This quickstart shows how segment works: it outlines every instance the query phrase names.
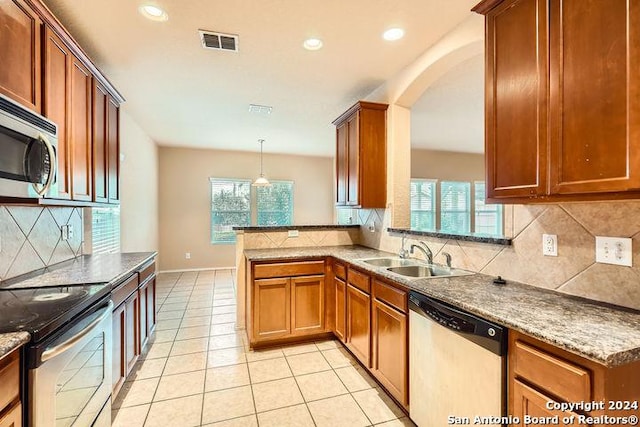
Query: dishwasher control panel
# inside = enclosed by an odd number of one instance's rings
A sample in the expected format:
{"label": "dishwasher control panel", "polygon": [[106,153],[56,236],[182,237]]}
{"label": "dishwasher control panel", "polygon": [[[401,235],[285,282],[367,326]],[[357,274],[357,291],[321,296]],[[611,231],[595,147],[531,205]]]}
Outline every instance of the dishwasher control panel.
{"label": "dishwasher control panel", "polygon": [[446,315],[440,311],[432,307],[421,307],[425,313],[429,315],[432,319],[442,325],[447,327],[458,331],[471,333],[475,332],[475,327],[473,323],[468,322],[463,319],[452,316]]}

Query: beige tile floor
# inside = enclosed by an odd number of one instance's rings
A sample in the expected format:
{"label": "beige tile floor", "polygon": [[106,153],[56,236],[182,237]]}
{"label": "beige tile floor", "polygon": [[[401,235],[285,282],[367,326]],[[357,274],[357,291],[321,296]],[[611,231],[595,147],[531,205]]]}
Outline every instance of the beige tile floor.
{"label": "beige tile floor", "polygon": [[113,405],[112,425],[126,427],[148,426],[179,427],[202,426],[329,426],[414,426],[411,422],[369,375],[337,341],[325,341],[260,351],[249,351],[244,332],[235,329],[235,273],[232,269],[215,271],[159,274],[157,284],[158,321],[155,333]]}

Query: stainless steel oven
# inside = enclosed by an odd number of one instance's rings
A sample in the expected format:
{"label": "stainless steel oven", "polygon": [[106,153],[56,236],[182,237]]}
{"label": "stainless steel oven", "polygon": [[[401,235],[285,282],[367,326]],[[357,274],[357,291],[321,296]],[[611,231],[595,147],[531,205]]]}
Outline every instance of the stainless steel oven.
{"label": "stainless steel oven", "polygon": [[37,198],[42,197],[55,198],[58,194],[56,182],[57,174],[57,125],[4,96],[0,95],[0,197]]}
{"label": "stainless steel oven", "polygon": [[31,356],[35,359],[34,368],[29,370],[28,396],[29,400],[29,425],[35,427],[60,427],[73,426],[78,427],[101,426],[110,426],[111,420],[112,319],[113,303],[107,299],[71,322],[71,327],[32,348]]}

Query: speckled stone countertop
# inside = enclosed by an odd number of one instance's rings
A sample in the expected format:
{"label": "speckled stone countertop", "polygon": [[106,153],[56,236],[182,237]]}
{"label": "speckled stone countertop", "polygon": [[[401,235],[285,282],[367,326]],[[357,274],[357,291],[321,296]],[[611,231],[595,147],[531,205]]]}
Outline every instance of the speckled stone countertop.
{"label": "speckled stone countertop", "polygon": [[355,229],[361,227],[357,224],[341,225],[329,224],[331,225],[302,225],[280,226],[234,226],[233,230],[237,231],[252,232],[269,232],[280,231],[297,230],[304,231],[327,230]]}
{"label": "speckled stone countertop", "polygon": [[55,286],[76,284],[105,283],[115,284],[123,279],[131,272],[148,262],[157,255],[157,252],[138,252],[136,253],[126,253],[106,254],[86,255],[30,273],[0,283],[0,287],[13,289]]}
{"label": "speckled stone countertop", "polygon": [[23,345],[29,342],[31,338],[30,334],[26,332],[13,332],[11,333],[4,333],[0,334],[0,359],[4,358],[7,355],[13,351],[19,348]]}
{"label": "speckled stone countertop", "polygon": [[390,253],[359,246],[334,246],[330,247],[291,248],[245,250],[245,255],[250,261],[269,260],[282,260],[299,258],[331,256],[354,265],[360,269],[394,281],[410,289],[460,308],[493,322],[521,332],[609,367],[615,367],[640,360],[640,312],[620,308],[528,285],[510,281],[502,286],[492,284],[494,277],[481,274],[446,278],[410,279],[387,271],[382,267],[375,267],[358,260],[364,258],[396,256]]}

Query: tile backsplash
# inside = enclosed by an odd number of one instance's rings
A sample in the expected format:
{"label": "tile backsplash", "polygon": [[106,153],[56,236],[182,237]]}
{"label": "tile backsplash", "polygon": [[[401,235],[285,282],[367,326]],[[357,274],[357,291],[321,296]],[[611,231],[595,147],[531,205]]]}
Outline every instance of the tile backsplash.
{"label": "tile backsplash", "polygon": [[[83,212],[81,208],[65,207],[29,207],[0,205],[0,280],[5,280],[35,270],[70,259],[82,254],[83,248]],[[68,240],[62,240],[61,225],[70,225],[74,231]]]}
{"label": "tile backsplash", "polygon": [[[571,203],[552,205],[516,205],[505,208],[505,232],[513,239],[511,247],[453,240],[415,237],[426,242],[434,253],[436,262],[444,263],[443,251],[452,254],[454,266],[550,289],[560,292],[632,308],[640,310],[640,201],[612,201],[611,202]],[[390,210],[359,210],[359,219],[361,226],[360,241],[363,245],[397,253],[401,245],[401,238],[386,231],[390,222]],[[618,266],[595,263],[595,236],[628,237],[633,239],[633,267]],[[558,257],[542,256],[542,234],[556,234],[558,238]],[[375,231],[369,231],[375,222]]]}

